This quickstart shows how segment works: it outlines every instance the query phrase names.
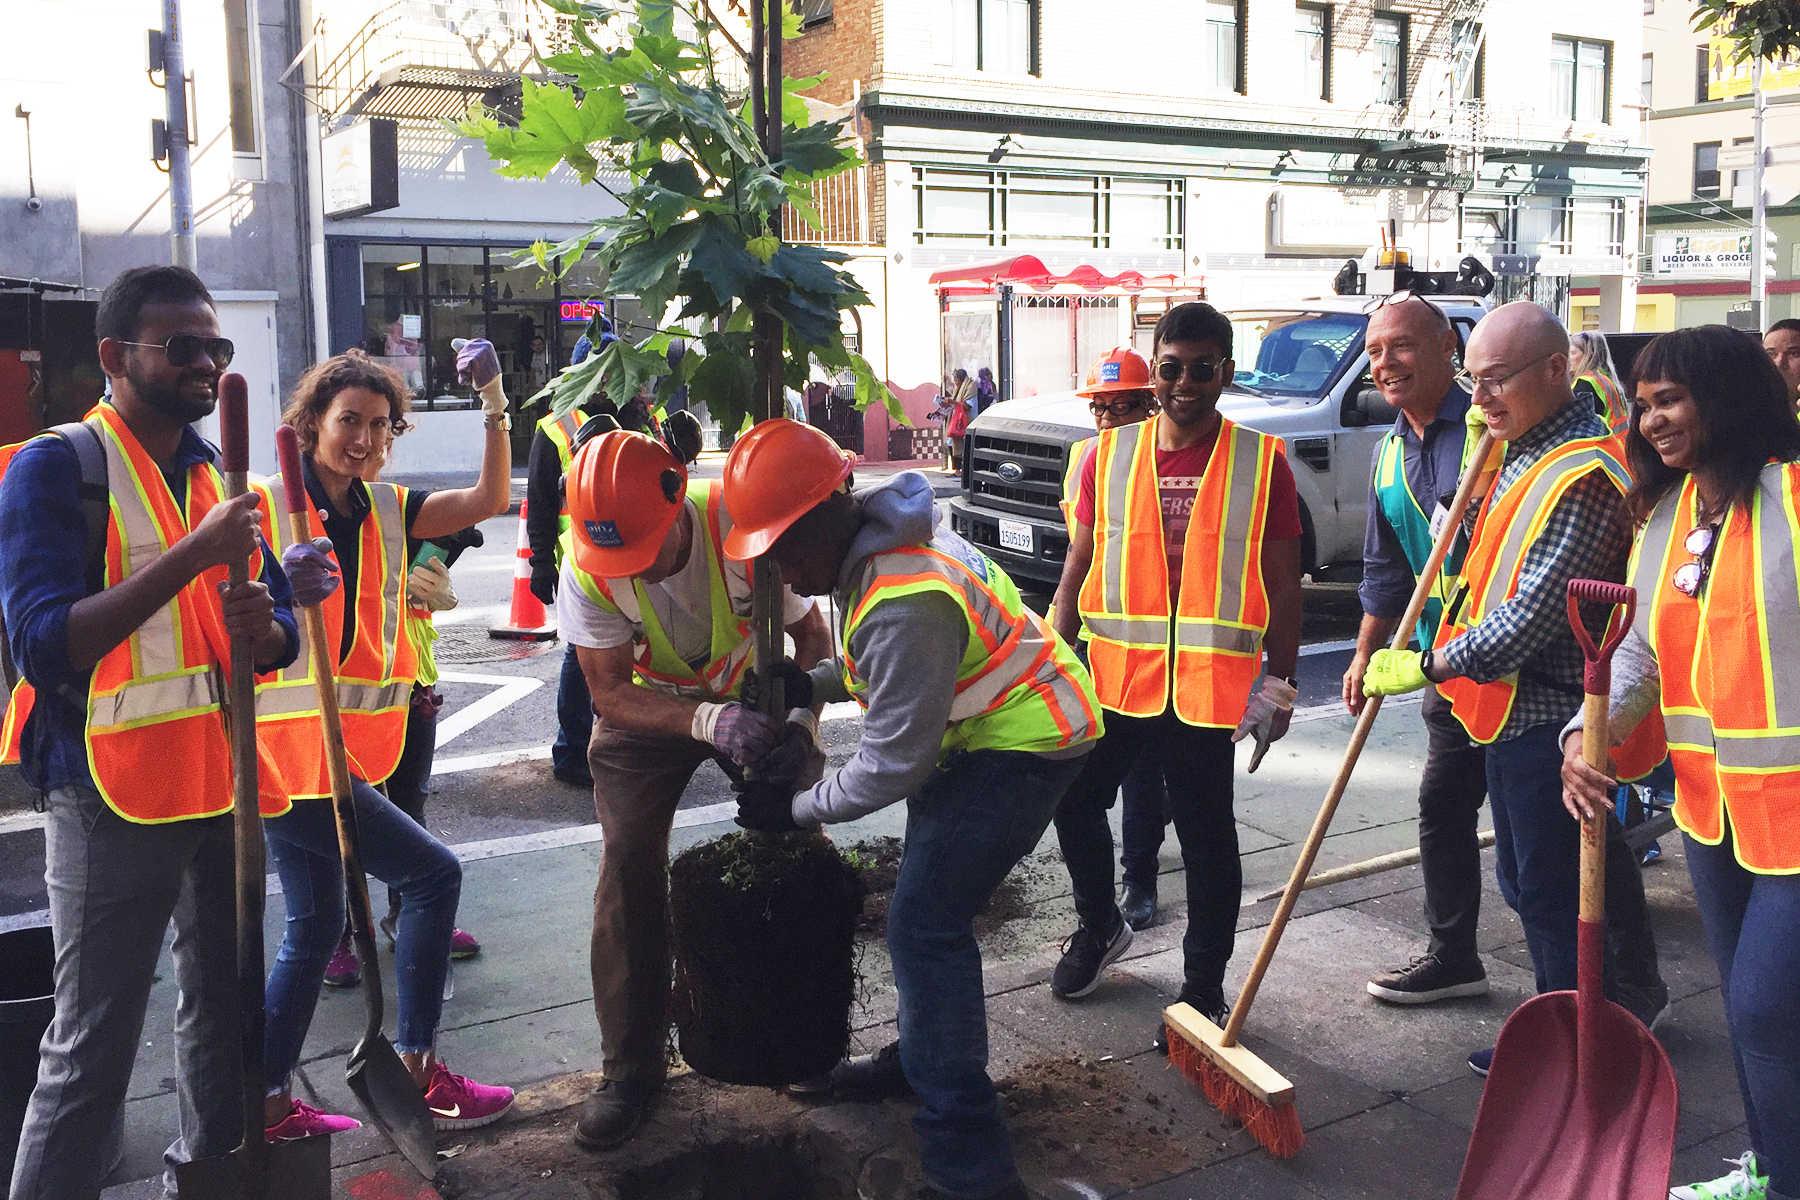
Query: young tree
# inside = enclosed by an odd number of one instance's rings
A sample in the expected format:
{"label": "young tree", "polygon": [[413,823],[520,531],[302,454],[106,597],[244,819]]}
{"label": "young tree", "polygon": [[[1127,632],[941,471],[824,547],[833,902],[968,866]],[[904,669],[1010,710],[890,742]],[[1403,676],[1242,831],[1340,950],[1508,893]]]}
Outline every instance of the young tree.
{"label": "young tree", "polygon": [[[677,320],[700,318],[702,354],[688,354],[672,369],[665,354],[672,339],[695,336],[683,328],[660,329],[634,345],[623,337],[558,375],[546,389],[558,416],[586,402],[598,389],[621,405],[654,376],[664,401],[684,382],[724,429],[736,430],[753,415],[761,380],[751,354],[757,317],[778,319],[782,373],[788,386],[804,387],[811,357],[829,369],[853,371],[859,408],[879,397],[897,419],[904,420],[899,404],[862,356],[844,346],[842,313],[871,300],[841,265],[850,256],[822,246],[784,243],[779,236],[784,204],[819,228],[810,185],[860,164],[841,138],[842,121],[814,122],[798,94],[822,77],[783,81],[778,157],[768,155],[750,123],[750,102],[728,94],[715,56],[722,32],[705,0],[641,0],[629,9],[578,0],[542,0],[573,19],[573,48],[544,60],[563,79],[543,84],[522,80],[523,104],[517,123],[478,107],[457,128],[481,140],[503,176],[543,178],[561,163],[616,198],[624,212],[596,220],[583,235],[557,245],[539,242],[531,252],[545,270],[567,270],[586,255],[609,271],[610,291],[638,296],[651,315],[678,301]],[[797,34],[798,18],[791,13],[787,28],[769,35]]]}

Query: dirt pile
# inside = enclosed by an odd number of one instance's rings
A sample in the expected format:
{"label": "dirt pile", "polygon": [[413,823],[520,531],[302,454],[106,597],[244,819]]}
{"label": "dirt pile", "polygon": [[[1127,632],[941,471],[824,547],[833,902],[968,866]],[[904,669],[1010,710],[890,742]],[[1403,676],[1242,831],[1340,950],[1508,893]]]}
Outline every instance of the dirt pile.
{"label": "dirt pile", "polygon": [[[844,850],[845,860],[855,869],[865,891],[865,901],[857,926],[857,935],[875,938],[885,937],[887,918],[902,856],[903,842],[898,837],[884,836],[857,842]],[[975,918],[974,929],[978,938],[986,938],[1008,922],[1030,914],[1029,879],[1036,869],[1029,858],[1020,863],[995,890],[985,907]]]}
{"label": "dirt pile", "polygon": [[1111,1189],[1146,1184],[1199,1167],[1219,1145],[1205,1133],[1178,1125],[1175,1113],[1157,1095],[1134,1085],[1123,1065],[1071,1055],[1033,1060],[995,1083],[1022,1168],[1031,1176],[1079,1178]]}

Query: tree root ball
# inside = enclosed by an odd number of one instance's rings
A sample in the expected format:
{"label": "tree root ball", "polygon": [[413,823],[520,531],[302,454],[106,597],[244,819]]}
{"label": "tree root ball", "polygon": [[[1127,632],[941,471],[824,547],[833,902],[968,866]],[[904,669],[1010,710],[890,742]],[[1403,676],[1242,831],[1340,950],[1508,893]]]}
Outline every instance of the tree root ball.
{"label": "tree root ball", "polygon": [[672,1011],[682,1056],[700,1074],[730,1084],[778,1087],[819,1076],[839,1062],[847,1051],[856,981],[854,936],[864,894],[859,878],[826,837],[816,834],[770,835],[734,833],[684,851],[671,865],[671,906],[675,977]]}

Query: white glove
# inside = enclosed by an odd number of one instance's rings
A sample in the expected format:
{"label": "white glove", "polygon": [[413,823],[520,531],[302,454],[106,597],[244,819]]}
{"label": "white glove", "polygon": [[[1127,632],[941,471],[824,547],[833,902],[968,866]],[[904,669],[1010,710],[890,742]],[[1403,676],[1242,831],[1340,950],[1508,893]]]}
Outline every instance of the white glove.
{"label": "white glove", "polygon": [[433,612],[449,610],[457,606],[458,598],[452,585],[448,569],[441,560],[432,558],[422,565],[415,566],[409,574],[408,589],[413,600]]}
{"label": "white glove", "polygon": [[1230,739],[1234,744],[1254,732],[1258,746],[1252,757],[1248,770],[1255,772],[1270,744],[1279,739],[1287,732],[1294,700],[1297,696],[1297,689],[1282,678],[1264,675],[1251,695],[1246,711]]}

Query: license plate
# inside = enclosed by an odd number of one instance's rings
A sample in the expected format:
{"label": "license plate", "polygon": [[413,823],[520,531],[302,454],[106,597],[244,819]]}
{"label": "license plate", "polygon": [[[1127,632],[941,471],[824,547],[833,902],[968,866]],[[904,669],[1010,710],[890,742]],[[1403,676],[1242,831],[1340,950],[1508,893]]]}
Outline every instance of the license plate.
{"label": "license plate", "polygon": [[1000,519],[998,523],[999,545],[1004,549],[1031,555],[1034,551],[1034,539],[1033,528],[1029,523]]}

